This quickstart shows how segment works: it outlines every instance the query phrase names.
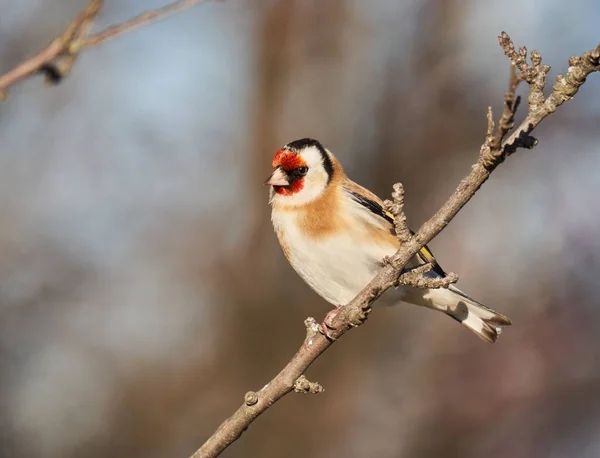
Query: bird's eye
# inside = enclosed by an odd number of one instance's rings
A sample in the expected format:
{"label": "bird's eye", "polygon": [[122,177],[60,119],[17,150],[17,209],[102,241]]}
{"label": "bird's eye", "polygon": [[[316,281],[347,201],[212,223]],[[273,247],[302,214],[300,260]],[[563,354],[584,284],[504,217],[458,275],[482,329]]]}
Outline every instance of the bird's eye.
{"label": "bird's eye", "polygon": [[308,167],[306,166],[302,166],[297,169],[297,173],[302,176],[306,175],[308,171]]}

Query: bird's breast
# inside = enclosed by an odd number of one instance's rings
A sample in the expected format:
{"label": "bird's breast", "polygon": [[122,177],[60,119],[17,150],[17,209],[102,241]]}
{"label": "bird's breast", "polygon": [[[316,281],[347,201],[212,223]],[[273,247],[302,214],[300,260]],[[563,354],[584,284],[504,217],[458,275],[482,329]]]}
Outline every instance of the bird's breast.
{"label": "bird's breast", "polygon": [[370,237],[356,221],[337,221],[337,228],[331,229],[331,222],[322,224],[316,227],[328,227],[328,231],[307,230],[303,225],[303,215],[297,212],[281,211],[274,210],[272,216],[274,228],[286,257],[296,271],[315,291],[329,302],[337,306],[346,304],[356,296],[376,274],[384,256],[392,255],[397,249],[381,237]]}

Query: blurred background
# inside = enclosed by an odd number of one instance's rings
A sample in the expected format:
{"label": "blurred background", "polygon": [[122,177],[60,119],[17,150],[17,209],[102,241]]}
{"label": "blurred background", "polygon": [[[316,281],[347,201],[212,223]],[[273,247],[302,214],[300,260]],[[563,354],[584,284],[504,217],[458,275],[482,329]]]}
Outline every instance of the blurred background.
{"label": "blurred background", "polygon": [[[395,180],[405,183],[408,220],[415,229],[443,203],[476,158],[485,132],[485,112],[490,103],[499,116],[510,67],[497,42],[497,35],[505,29],[517,44],[539,50],[552,68],[548,82],[566,69],[569,56],[589,50],[599,43],[600,3],[595,1],[473,0],[229,0],[216,4],[208,3],[85,51],[64,83],[49,89],[38,76],[14,87],[0,109],[0,456],[5,457],[187,457],[239,406],[246,391],[260,389],[289,360],[303,339],[305,317],[323,318],[329,306],[305,285],[284,259],[269,222],[268,190],[263,186],[274,152],[284,143],[307,136],[319,139],[336,154],[352,178],[386,198]],[[411,306],[377,309],[363,328],[344,337],[307,372],[309,379],[321,381],[327,392],[318,396],[289,395],[257,421],[223,457],[600,457],[600,208],[597,195],[600,182],[600,75],[592,75],[576,98],[545,121],[535,133],[540,146],[511,157],[431,246],[445,269],[460,273],[459,287],[514,320],[496,345],[489,346],[445,316]],[[0,74],[37,52],[85,6],[85,0],[1,0],[0,5]],[[170,2],[153,0],[107,0],[95,30]]]}

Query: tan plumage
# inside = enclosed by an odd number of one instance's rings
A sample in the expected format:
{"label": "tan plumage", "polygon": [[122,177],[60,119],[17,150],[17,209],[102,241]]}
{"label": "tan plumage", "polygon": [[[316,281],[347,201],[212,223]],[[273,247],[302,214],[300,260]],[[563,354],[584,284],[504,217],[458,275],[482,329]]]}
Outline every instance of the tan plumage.
{"label": "tan plumage", "polygon": [[[302,278],[318,293],[335,306],[344,305],[360,292],[379,270],[383,258],[394,254],[399,247],[391,215],[384,210],[382,201],[373,193],[350,180],[337,159],[316,140],[302,139],[288,144],[278,151],[273,162],[273,174],[264,184],[271,184],[272,219],[275,231],[287,259]],[[381,300],[394,303],[402,301],[442,311],[461,323],[485,341],[495,342],[501,326],[511,325],[509,319],[471,299],[452,285],[449,289],[421,289],[403,287],[385,294]],[[426,246],[407,268],[411,268],[427,262],[434,264],[434,269],[427,275],[444,276],[443,271]]]}

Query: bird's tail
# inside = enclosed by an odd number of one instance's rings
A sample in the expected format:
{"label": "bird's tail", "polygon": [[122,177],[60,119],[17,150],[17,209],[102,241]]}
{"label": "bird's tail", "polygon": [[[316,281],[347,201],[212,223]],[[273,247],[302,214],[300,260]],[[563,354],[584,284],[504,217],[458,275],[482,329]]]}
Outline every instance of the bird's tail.
{"label": "bird's tail", "polygon": [[507,317],[497,312],[474,300],[453,286],[449,287],[448,291],[453,293],[453,295],[458,296],[458,302],[455,308],[445,311],[449,316],[458,321],[473,332],[483,340],[490,343],[494,343],[501,332],[503,326],[510,326],[511,322]]}
{"label": "bird's tail", "polygon": [[443,288],[426,290],[424,295],[422,295],[419,301],[413,302],[444,312],[470,330],[483,340],[490,343],[494,343],[500,333],[503,326],[510,326],[511,322],[507,317],[486,307],[482,304],[474,300],[452,285],[447,289]]}

